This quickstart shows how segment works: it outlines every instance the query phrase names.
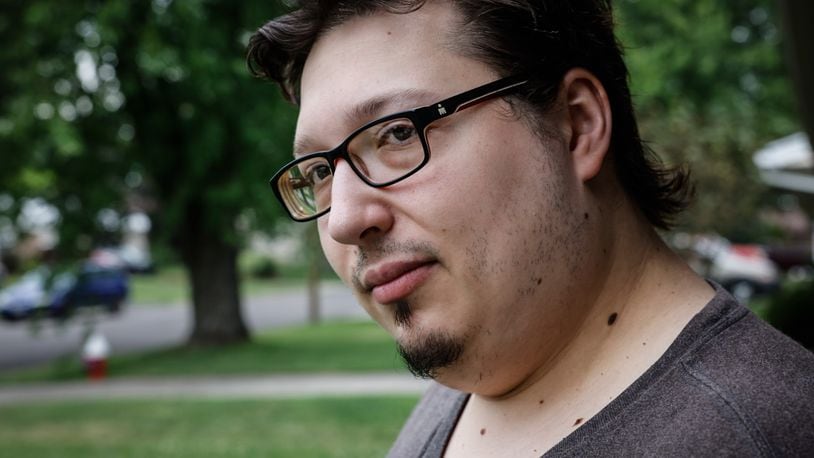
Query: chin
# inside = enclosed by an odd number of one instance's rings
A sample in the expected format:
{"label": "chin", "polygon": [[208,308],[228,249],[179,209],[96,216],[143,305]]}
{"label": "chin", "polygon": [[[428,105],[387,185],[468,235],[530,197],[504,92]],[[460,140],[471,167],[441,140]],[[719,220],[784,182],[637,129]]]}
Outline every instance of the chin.
{"label": "chin", "polygon": [[399,353],[411,373],[420,378],[436,378],[441,374],[459,363],[464,351],[464,339],[447,332],[436,330],[429,330],[421,326],[417,326],[413,323],[408,323],[400,326],[402,333],[397,339]]}

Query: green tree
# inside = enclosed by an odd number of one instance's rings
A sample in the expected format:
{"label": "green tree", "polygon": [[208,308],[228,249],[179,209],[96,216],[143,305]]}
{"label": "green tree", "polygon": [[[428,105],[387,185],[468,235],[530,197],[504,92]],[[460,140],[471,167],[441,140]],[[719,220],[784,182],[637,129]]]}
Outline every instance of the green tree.
{"label": "green tree", "polygon": [[[107,229],[97,216],[103,211],[124,212],[127,200],[145,196],[155,202],[154,229],[178,253],[189,274],[194,314],[191,344],[215,344],[243,340],[249,336],[241,314],[236,258],[244,236],[257,227],[271,228],[280,212],[265,182],[289,151],[293,114],[272,85],[251,79],[245,65],[245,47],[252,27],[280,13],[276,4],[264,1],[238,2],[207,0],[101,1],[67,2],[45,0],[6,4],[0,31],[5,44],[0,61],[11,73],[0,77],[0,142],[3,152],[3,192],[14,196],[18,204],[27,196],[40,196],[60,210],[61,251],[70,254],[88,249],[89,241],[104,238]],[[6,213],[20,210],[17,204]]]}
{"label": "green tree", "polygon": [[240,240],[239,223],[253,228],[258,221],[269,225],[277,209],[266,184],[280,158],[289,152],[291,110],[281,104],[274,88],[252,80],[247,74],[244,56],[249,32],[246,25],[255,24],[277,13],[241,2],[202,2],[186,1],[148,8],[125,1],[116,10],[107,5],[99,16],[103,36],[110,36],[119,55],[120,79],[134,127],[134,151],[151,180],[152,192],[162,204],[163,217],[160,223],[171,238],[189,272],[196,320],[192,335],[193,342],[231,341],[245,337],[246,331],[240,316],[236,262]]}
{"label": "green tree", "polygon": [[[65,243],[61,247],[84,248],[88,234],[104,235],[104,230],[96,225],[96,215],[111,204],[108,196],[118,192],[122,182],[114,177],[122,175],[124,162],[119,159],[118,142],[115,135],[109,135],[110,125],[116,123],[116,110],[94,109],[94,104],[101,105],[100,96],[84,89],[76,73],[75,52],[80,49],[81,39],[74,31],[82,17],[73,9],[59,3],[27,5],[23,2],[6,3],[0,19],[0,37],[6,45],[0,51],[0,61],[5,69],[0,75],[0,149],[2,156],[0,171],[1,194],[14,205],[0,208],[6,216],[0,224],[9,225],[27,199],[39,198],[59,208]],[[67,30],[49,22],[52,17],[64,18]]]}
{"label": "green tree", "polygon": [[754,152],[767,142],[799,129],[794,108],[792,92],[780,48],[782,36],[774,3],[770,0],[625,0],[616,3],[620,29],[632,78],[632,89],[640,120],[642,136],[669,164],[690,163],[699,196],[681,221],[682,227],[693,231],[714,230],[734,239],[755,237],[757,207],[765,202],[765,188],[759,181],[751,157]]}

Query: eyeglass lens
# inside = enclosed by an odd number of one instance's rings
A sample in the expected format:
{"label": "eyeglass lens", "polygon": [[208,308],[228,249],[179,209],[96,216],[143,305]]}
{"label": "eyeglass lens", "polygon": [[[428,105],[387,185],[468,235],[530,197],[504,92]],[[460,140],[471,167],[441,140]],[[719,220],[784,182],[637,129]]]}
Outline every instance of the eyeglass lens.
{"label": "eyeglass lens", "polygon": [[[426,154],[417,128],[409,118],[396,118],[382,121],[356,133],[347,143],[347,152],[353,167],[358,175],[371,184],[380,185],[397,180],[409,174],[422,164]],[[329,208],[331,203],[332,166],[325,157],[314,157],[296,163],[283,173],[278,183],[279,189],[286,204],[294,216],[304,218],[317,214]]]}

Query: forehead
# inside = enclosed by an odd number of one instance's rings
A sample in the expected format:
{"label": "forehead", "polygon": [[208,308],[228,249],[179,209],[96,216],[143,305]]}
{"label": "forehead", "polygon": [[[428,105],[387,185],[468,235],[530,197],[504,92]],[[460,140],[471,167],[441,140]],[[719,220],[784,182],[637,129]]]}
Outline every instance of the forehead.
{"label": "forehead", "polygon": [[297,142],[315,148],[326,148],[334,146],[353,130],[365,122],[390,113],[430,103],[494,79],[496,73],[482,63],[453,52],[451,41],[455,36],[457,13],[447,2],[429,2],[415,12],[404,14],[394,14],[383,12],[351,19],[325,33],[317,40],[305,64],[301,84],[301,102],[297,128]]}

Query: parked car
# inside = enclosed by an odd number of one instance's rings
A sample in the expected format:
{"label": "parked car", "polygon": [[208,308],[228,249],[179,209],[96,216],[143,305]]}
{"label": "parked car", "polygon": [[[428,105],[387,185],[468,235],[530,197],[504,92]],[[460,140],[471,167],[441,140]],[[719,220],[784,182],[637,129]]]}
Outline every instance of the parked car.
{"label": "parked car", "polygon": [[118,311],[128,296],[128,278],[125,270],[118,268],[112,268],[87,260],[76,270],[53,275],[49,269],[42,267],[26,274],[19,281],[0,292],[0,316],[9,321],[15,321],[27,319],[37,315],[56,318],[65,318],[81,308],[100,307],[112,312]]}
{"label": "parked car", "polygon": [[49,270],[45,268],[40,268],[31,271],[22,276],[18,281],[0,291],[0,316],[9,321],[14,321],[27,318],[40,310],[45,302],[45,283],[47,278],[50,274]]}
{"label": "parked car", "polygon": [[69,273],[55,279],[51,295],[50,308],[49,313],[53,316],[62,317],[70,315],[77,308],[100,306],[113,313],[118,312],[127,297],[129,289],[127,274],[124,270],[104,268],[93,263],[85,263],[78,273]]}
{"label": "parked car", "polygon": [[770,293],[778,289],[780,284],[780,273],[775,263],[770,260],[766,252],[761,246],[746,244],[733,244],[728,246],[714,257],[710,272],[710,277],[717,281],[737,298],[743,302],[748,302],[754,295]]}
{"label": "parked car", "polygon": [[715,234],[676,234],[671,241],[672,245],[681,253],[697,273],[719,283],[742,302],[747,303],[753,296],[772,292],[780,288],[781,272],[762,246],[755,244],[734,244],[725,238]]}

